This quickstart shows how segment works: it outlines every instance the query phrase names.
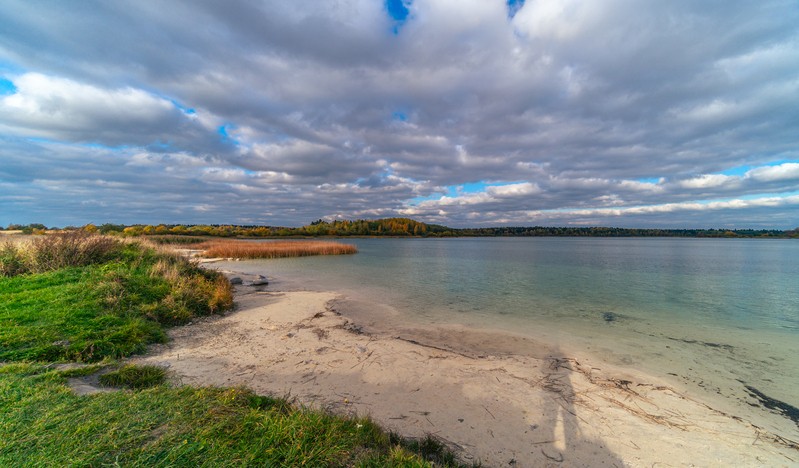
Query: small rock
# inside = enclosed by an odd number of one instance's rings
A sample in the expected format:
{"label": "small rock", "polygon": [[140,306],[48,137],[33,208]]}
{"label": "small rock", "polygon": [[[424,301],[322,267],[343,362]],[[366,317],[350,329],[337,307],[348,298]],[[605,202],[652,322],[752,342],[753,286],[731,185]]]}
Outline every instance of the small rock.
{"label": "small rock", "polygon": [[251,282],[251,285],[255,286],[264,285],[269,285],[268,280],[265,276],[259,275]]}
{"label": "small rock", "polygon": [[603,320],[609,323],[614,322],[618,320],[618,315],[612,312],[603,312],[602,315]]}
{"label": "small rock", "polygon": [[238,277],[231,277],[230,280],[229,280],[232,285],[238,285],[243,284],[243,282],[242,278]]}

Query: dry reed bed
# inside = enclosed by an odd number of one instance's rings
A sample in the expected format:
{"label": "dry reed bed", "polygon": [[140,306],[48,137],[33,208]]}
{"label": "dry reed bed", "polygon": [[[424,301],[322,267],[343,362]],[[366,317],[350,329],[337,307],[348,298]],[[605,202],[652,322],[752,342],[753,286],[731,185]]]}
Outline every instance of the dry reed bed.
{"label": "dry reed bed", "polygon": [[210,241],[195,245],[191,245],[190,248],[202,250],[202,256],[207,257],[238,258],[275,258],[296,257],[320,255],[332,255],[353,254],[357,253],[357,249],[354,245],[325,241],[285,241],[263,242],[253,242],[230,240],[223,240],[219,241]]}

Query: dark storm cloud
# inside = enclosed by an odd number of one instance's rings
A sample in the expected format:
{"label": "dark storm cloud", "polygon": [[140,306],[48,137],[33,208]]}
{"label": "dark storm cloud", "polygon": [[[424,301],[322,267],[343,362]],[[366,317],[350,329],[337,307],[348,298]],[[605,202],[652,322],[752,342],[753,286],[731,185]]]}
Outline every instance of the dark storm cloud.
{"label": "dark storm cloud", "polygon": [[452,225],[504,224],[723,225],[797,225],[799,88],[799,11],[791,1],[672,2],[547,0],[520,2],[491,1],[417,0],[406,3],[409,12],[399,28],[380,0],[351,0],[335,2],[10,2],[0,14],[0,73],[17,88],[0,96],[0,133],[5,143],[0,153],[0,196],[5,205],[0,222],[82,223],[90,221],[302,224],[316,218],[405,215]]}

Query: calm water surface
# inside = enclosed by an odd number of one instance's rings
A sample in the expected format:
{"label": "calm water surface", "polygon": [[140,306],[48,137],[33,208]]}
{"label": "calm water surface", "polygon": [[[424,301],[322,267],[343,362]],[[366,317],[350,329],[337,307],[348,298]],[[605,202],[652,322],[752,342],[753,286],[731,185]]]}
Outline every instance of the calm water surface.
{"label": "calm water surface", "polygon": [[790,240],[563,238],[479,238],[475,239],[360,239],[343,241],[358,245],[359,255],[340,257],[321,257],[270,261],[268,267],[274,276],[296,279],[297,275],[315,286],[364,287],[388,290],[380,293],[402,300],[411,315],[431,310],[496,315],[516,315],[534,320],[546,316],[593,322],[606,312],[651,320],[745,329],[770,330],[799,333],[799,242]]}
{"label": "calm water surface", "polygon": [[586,350],[606,362],[643,370],[743,403],[749,401],[743,385],[749,385],[778,400],[799,407],[799,241],[787,240],[729,239],[572,238],[461,238],[457,239],[345,239],[359,247],[358,255],[240,262],[228,266],[233,269],[264,272],[274,280],[274,289],[321,289],[341,291],[350,298],[389,306],[404,320],[421,324],[455,324],[502,329]]}

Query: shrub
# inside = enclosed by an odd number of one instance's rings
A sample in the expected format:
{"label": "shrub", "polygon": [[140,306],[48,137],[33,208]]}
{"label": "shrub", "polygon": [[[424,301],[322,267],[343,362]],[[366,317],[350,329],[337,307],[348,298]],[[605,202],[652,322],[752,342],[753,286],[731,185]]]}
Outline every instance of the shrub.
{"label": "shrub", "polygon": [[83,266],[102,263],[110,259],[113,254],[119,250],[120,243],[113,238],[89,234],[82,231],[73,231],[73,232],[49,235],[31,241],[26,250],[27,267],[30,272],[38,273],[57,270],[61,268],[76,266]]}
{"label": "shrub", "polygon": [[22,253],[15,244],[10,241],[6,241],[0,248],[0,276],[4,276],[8,277],[17,275],[27,273],[28,269]]}
{"label": "shrub", "polygon": [[162,278],[169,284],[170,291],[163,300],[160,307],[154,309],[151,313],[154,319],[165,324],[177,324],[185,322],[195,316],[219,313],[233,307],[233,291],[230,282],[220,273],[203,269],[179,256],[167,254],[162,254],[161,258],[150,267],[150,276]]}

